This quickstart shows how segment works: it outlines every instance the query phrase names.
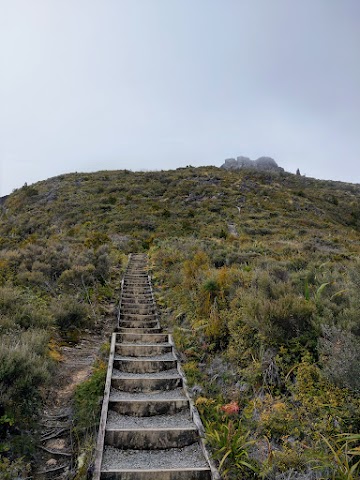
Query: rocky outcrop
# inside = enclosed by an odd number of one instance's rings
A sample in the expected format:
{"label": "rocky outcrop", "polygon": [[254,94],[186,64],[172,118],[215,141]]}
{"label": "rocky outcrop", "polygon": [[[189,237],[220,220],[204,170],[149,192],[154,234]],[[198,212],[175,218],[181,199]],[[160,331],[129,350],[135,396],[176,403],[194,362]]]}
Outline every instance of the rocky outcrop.
{"label": "rocky outcrop", "polygon": [[250,158],[242,156],[238,156],[240,157],[226,159],[224,164],[220,167],[229,170],[243,169],[242,168],[259,170],[264,171],[278,172],[282,172],[285,170],[278,166],[274,159],[270,157],[261,157],[256,160],[251,160]]}

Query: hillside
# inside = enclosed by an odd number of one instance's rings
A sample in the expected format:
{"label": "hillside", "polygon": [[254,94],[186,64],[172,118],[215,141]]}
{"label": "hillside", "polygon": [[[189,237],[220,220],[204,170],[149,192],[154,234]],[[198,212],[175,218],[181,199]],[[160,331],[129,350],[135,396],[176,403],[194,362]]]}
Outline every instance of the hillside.
{"label": "hillside", "polygon": [[[322,181],[289,174],[245,170],[230,171],[214,167],[186,168],[170,171],[153,172],[109,171],[63,175],[16,190],[0,204],[0,456],[0,478],[13,478],[30,470],[38,461],[38,416],[50,390],[56,390],[56,372],[62,368],[61,346],[73,346],[87,335],[105,339],[115,322],[113,306],[117,299],[120,277],[129,252],[148,251],[163,323],[172,328],[195,399],[206,426],[209,444],[222,467],[224,478],[308,479],[325,478],[359,478],[359,468],[349,473],[359,456],[360,361],[359,289],[360,285],[360,185]],[[72,416],[77,450],[86,452],[90,463],[104,373],[106,345],[100,350],[92,378],[77,388]],[[76,479],[86,478],[86,467],[78,469]],[[75,478],[75,466],[62,478]]]}

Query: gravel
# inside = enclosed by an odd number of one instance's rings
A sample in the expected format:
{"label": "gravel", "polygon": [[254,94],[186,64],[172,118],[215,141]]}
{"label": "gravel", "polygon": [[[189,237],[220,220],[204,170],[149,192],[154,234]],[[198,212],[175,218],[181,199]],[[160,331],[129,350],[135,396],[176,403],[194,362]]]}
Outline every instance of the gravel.
{"label": "gravel", "polygon": [[159,415],[144,417],[138,417],[122,415],[109,409],[108,414],[106,428],[108,430],[121,429],[119,430],[130,429],[134,429],[138,430],[145,429],[172,429],[177,428],[190,429],[188,428],[197,429],[191,418],[189,410],[171,415]]}
{"label": "gravel", "polygon": [[146,400],[144,401],[161,400],[180,400],[187,399],[182,388],[178,388],[173,390],[159,392],[149,393],[132,393],[120,391],[112,388],[110,394],[110,401],[139,401]]}
{"label": "gravel", "polygon": [[128,306],[121,306],[120,310],[122,314],[127,314],[146,315],[152,315],[156,313],[154,306],[150,305],[151,306],[141,306],[135,305],[130,307]]}
{"label": "gravel", "polygon": [[153,327],[126,327],[119,325],[118,329],[119,327],[118,333],[162,333],[161,327],[157,324],[159,326]]}
{"label": "gravel", "polygon": [[102,466],[102,471],[110,470],[133,469],[143,470],[144,469],[158,469],[205,468],[209,468],[199,445],[197,443],[181,448],[165,450],[154,450],[150,451],[144,450],[120,450],[113,447],[106,447],[104,452]]}
{"label": "gravel", "polygon": [[140,293],[141,293],[144,291],[150,291],[150,287],[149,283],[145,280],[143,281],[135,281],[125,282],[124,285],[124,289],[129,291],[130,290],[134,290],[134,289]]}
{"label": "gravel", "polygon": [[164,343],[158,343],[140,342],[132,342],[124,341],[122,342],[117,342],[116,346],[157,346],[155,347],[161,346],[159,347],[166,346],[170,346],[172,345],[168,342]]}
{"label": "gravel", "polygon": [[142,378],[181,378],[177,369],[171,369],[153,373],[141,373],[137,374],[128,372],[123,372],[117,369],[113,369],[113,372],[112,377],[115,378],[135,378],[133,379]]}
{"label": "gravel", "polygon": [[176,360],[176,358],[172,353],[168,353],[166,354],[150,356],[135,356],[133,357],[129,356],[115,355],[114,360],[129,361],[135,361],[139,362],[146,361],[172,361]]}
{"label": "gravel", "polygon": [[142,297],[140,300],[135,300],[131,295],[127,295],[124,293],[121,297],[121,305],[129,306],[140,305],[144,305],[146,306],[150,304],[151,304],[155,303],[152,301],[153,299],[151,294],[147,295],[145,299],[142,294],[143,299]]}
{"label": "gravel", "polygon": [[141,300],[147,300],[145,299],[152,300],[153,300],[153,297],[151,291],[144,292],[138,293],[140,292],[127,292],[128,291],[124,290],[121,296],[122,301],[124,299],[128,299],[135,300],[134,296],[135,296],[137,301],[140,296]]}

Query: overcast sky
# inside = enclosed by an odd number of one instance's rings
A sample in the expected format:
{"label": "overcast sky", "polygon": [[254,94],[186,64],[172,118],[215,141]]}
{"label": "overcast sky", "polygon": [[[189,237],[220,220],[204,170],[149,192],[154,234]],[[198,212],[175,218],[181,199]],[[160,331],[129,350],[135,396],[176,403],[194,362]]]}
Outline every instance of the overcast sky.
{"label": "overcast sky", "polygon": [[360,183],[360,0],[0,0],[0,196],[9,193],[15,188],[62,173],[109,169],[158,170],[190,165],[222,165],[224,158],[244,155],[254,159],[264,155],[273,157],[279,165],[292,172],[298,168],[307,176]]}

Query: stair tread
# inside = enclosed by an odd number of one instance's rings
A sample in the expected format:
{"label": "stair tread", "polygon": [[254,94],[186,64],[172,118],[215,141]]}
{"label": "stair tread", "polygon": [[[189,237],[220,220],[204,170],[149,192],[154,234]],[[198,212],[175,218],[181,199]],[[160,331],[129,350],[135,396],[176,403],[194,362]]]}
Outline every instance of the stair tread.
{"label": "stair tread", "polygon": [[168,354],[163,354],[151,356],[152,355],[144,356],[136,356],[134,357],[130,356],[116,355],[114,356],[114,360],[128,361],[140,362],[145,361],[175,361],[176,357],[171,353],[166,353]]}
{"label": "stair tread", "polygon": [[164,347],[173,346],[168,342],[155,343],[143,342],[136,342],[122,341],[124,342],[116,343],[117,348],[118,347],[125,346],[134,346],[139,347],[137,346],[152,347]]}
{"label": "stair tread", "polygon": [[[142,333],[147,334],[153,332],[157,333],[161,333],[161,328],[160,326],[154,327],[126,327],[119,325],[117,328],[117,332],[120,333],[132,333],[130,334],[137,333]],[[142,330],[147,330],[144,332],[140,331]]]}
{"label": "stair tread", "polygon": [[210,470],[199,444],[196,443],[182,448],[176,448],[165,450],[122,450],[109,446],[105,447],[102,465],[102,471],[135,470],[148,470],[169,469],[173,470],[180,469],[199,469]]}
{"label": "stair tread", "polygon": [[112,378],[131,378],[135,379],[150,378],[161,378],[165,379],[170,378],[181,378],[181,377],[177,369],[172,369],[151,373],[136,373],[124,372],[114,368],[113,371]]}
{"label": "stair tread", "polygon": [[[121,333],[123,340],[124,341],[117,341],[117,344],[124,343],[138,344],[145,343],[145,341],[142,342],[144,336],[148,337],[147,341],[151,344],[165,343],[169,343],[165,340],[166,336],[168,339],[168,334],[166,333],[147,333],[149,334],[143,333],[127,333],[123,332],[125,333]],[[159,334],[162,338],[161,342],[158,342],[154,341],[158,338]],[[129,339],[132,338],[132,340]]]}
{"label": "stair tread", "polygon": [[196,426],[190,417],[190,411],[181,412],[171,415],[156,415],[145,417],[139,417],[122,415],[110,409],[108,412],[106,430],[136,430],[153,429],[170,430],[174,429],[189,430],[197,430]]}
{"label": "stair tread", "polygon": [[182,388],[177,388],[173,390],[161,391],[162,392],[145,393],[137,392],[135,393],[120,391],[116,389],[112,388],[110,394],[110,401],[142,401],[147,402],[156,401],[179,400],[188,400]]}

